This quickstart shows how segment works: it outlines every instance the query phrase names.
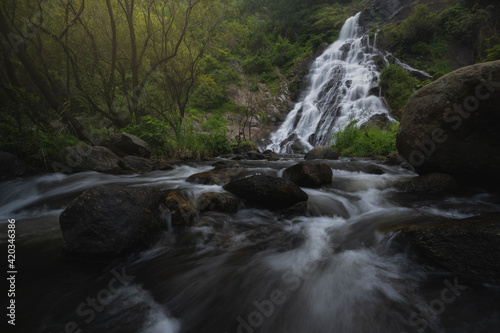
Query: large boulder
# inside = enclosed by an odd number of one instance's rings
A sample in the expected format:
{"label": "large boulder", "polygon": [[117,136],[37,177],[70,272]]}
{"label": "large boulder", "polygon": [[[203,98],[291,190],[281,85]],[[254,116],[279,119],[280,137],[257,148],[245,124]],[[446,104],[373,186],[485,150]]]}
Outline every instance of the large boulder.
{"label": "large boulder", "polygon": [[72,172],[91,171],[95,171],[114,174],[121,173],[122,169],[118,164],[119,160],[119,157],[107,148],[99,146],[74,146],[72,147],[67,147],[62,150],[61,157],[61,161],[64,167],[60,167],[63,171]]}
{"label": "large boulder", "polygon": [[323,185],[331,184],[333,175],[332,170],[329,166],[323,163],[314,161],[303,161],[298,164],[293,166],[286,169],[283,174],[283,178],[288,179],[292,181],[299,186],[303,187],[316,188],[320,187]]}
{"label": "large boulder", "polygon": [[175,191],[171,191],[166,198],[166,205],[169,210],[172,224],[175,225],[190,226],[193,222],[198,212],[197,210],[191,201]]}
{"label": "large boulder", "polygon": [[335,150],[330,147],[326,146],[318,146],[316,147],[315,147],[307,153],[305,155],[305,159],[308,160],[321,159],[336,160],[340,159],[338,154]]}
{"label": "large boulder", "polygon": [[274,209],[272,208],[280,209],[290,207],[298,203],[308,201],[308,195],[303,191],[296,184],[289,180],[282,178],[263,175],[255,175],[250,177],[236,180],[230,182],[222,187],[227,191],[237,195],[251,203],[267,208]]}
{"label": "large boulder", "polygon": [[149,156],[150,152],[150,148],[148,144],[143,140],[135,136],[128,133],[122,132],[122,133],[111,136],[109,143],[112,147],[109,148],[114,151],[120,156],[126,155],[143,156]]}
{"label": "large boulder", "polygon": [[500,60],[461,68],[420,89],[412,95],[402,116],[397,138],[397,147],[399,154],[403,157],[421,174],[439,172],[451,174],[459,180],[485,184],[496,184],[500,182],[500,132],[497,127],[500,122]]}
{"label": "large boulder", "polygon": [[138,187],[100,186],[86,191],[72,201],[62,213],[59,220],[64,241],[64,249],[70,254],[86,259],[94,260],[115,258],[127,254],[143,250],[153,245],[167,228],[164,203],[165,195],[156,187]]}
{"label": "large boulder", "polygon": [[10,153],[6,152],[0,152],[0,181],[9,179],[25,175],[28,169],[21,161],[18,157]]}
{"label": "large boulder", "polygon": [[457,220],[453,219],[447,222],[433,225],[403,227],[402,232],[418,250],[422,254],[433,262],[456,274],[460,274],[473,279],[493,283],[500,283],[500,212]]}

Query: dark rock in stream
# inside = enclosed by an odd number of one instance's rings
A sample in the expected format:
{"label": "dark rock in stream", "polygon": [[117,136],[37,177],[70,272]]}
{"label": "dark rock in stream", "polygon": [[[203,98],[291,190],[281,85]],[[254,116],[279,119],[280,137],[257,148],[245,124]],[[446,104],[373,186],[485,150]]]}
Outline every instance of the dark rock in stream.
{"label": "dark rock in stream", "polygon": [[454,219],[446,222],[433,225],[403,227],[401,230],[415,248],[428,259],[452,272],[478,281],[499,284],[500,280],[500,212],[463,219]]}
{"label": "dark rock in stream", "polygon": [[167,228],[165,213],[164,194],[156,187],[137,187],[101,186],[87,190],[70,203],[60,216],[59,221],[64,241],[64,248],[67,253],[82,259],[93,260],[107,260],[127,254],[144,250],[153,245]]}
{"label": "dark rock in stream", "polygon": [[286,169],[283,174],[283,178],[293,181],[297,185],[302,187],[317,188],[321,187],[322,185],[326,185],[331,184],[333,175],[332,170],[329,166],[325,164],[320,162],[310,161],[303,161],[298,164],[293,166]]}
{"label": "dark rock in stream", "polygon": [[175,191],[171,191],[166,198],[166,205],[170,213],[172,225],[183,225],[188,226],[192,225],[194,219],[198,213],[197,209],[195,207],[192,202]]}
{"label": "dark rock in stream", "polygon": [[226,184],[237,177],[243,172],[243,168],[229,168],[217,169],[216,169],[200,173],[194,174],[190,176],[186,179],[186,182],[208,185],[222,185]]}
{"label": "dark rock in stream", "polygon": [[214,211],[231,213],[235,213],[238,209],[240,202],[239,198],[233,195],[221,193],[208,192],[201,195],[199,201],[201,211]]}
{"label": "dark rock in stream", "polygon": [[446,174],[433,173],[425,175],[416,177],[409,180],[397,182],[394,186],[398,189],[404,192],[419,193],[425,193],[430,194],[451,191],[458,189],[458,184],[454,177]]}
{"label": "dark rock in stream", "polygon": [[297,186],[296,184],[289,180],[283,178],[261,175],[256,175],[246,178],[232,181],[222,187],[227,191],[237,195],[251,203],[270,209],[281,209],[290,207],[300,202],[308,200],[308,195]]}
{"label": "dark rock in stream", "polygon": [[336,160],[340,159],[338,154],[335,150],[330,147],[326,146],[319,146],[315,147],[307,153],[305,155],[305,160],[324,159],[332,160]]}

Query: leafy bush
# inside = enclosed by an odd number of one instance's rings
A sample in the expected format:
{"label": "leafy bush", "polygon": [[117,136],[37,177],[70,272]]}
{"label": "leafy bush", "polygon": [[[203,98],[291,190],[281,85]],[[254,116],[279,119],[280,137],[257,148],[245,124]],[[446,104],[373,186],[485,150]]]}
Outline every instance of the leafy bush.
{"label": "leafy bush", "polygon": [[199,79],[198,86],[191,99],[191,103],[193,107],[198,107],[204,110],[209,110],[220,106],[227,100],[226,96],[225,91],[223,86],[218,85],[212,77],[206,75],[202,75]]}
{"label": "leafy bush", "polygon": [[500,44],[494,47],[489,49],[485,51],[486,55],[482,60],[481,62],[486,62],[491,61],[500,60]]}
{"label": "leafy bush", "polygon": [[418,42],[425,42],[431,40],[435,31],[439,29],[439,17],[432,12],[428,6],[423,4],[415,6],[410,16],[400,24],[398,28],[400,36],[400,43],[402,43],[406,46],[410,46]]}
{"label": "leafy bush", "polygon": [[83,143],[69,133],[66,127],[56,128],[49,126],[44,126],[41,124],[35,125],[23,115],[18,115],[19,119],[23,120],[25,126],[20,128],[15,118],[5,112],[0,114],[0,151],[10,152],[18,157],[29,166],[42,170],[52,170],[51,164],[58,159],[61,151],[64,147],[79,145]]}
{"label": "leafy bush", "polygon": [[392,64],[383,70],[380,77],[380,85],[384,95],[388,101],[389,104],[395,109],[398,116],[400,117],[409,98],[416,90],[420,84],[419,80],[410,76],[408,72],[401,67],[395,64]]}
{"label": "leafy bush", "polygon": [[396,138],[398,127],[397,123],[392,124],[389,131],[386,131],[374,126],[361,129],[358,126],[357,121],[352,120],[341,130],[333,134],[331,141],[331,146],[342,156],[366,156],[387,155],[396,150]]}
{"label": "leafy bush", "polygon": [[202,123],[201,126],[203,131],[208,132],[215,131],[219,131],[225,127],[227,123],[226,119],[223,117],[219,115],[212,115],[207,118],[207,121]]}
{"label": "leafy bush", "polygon": [[199,131],[194,128],[192,121],[184,122],[180,132],[175,137],[170,147],[170,155],[178,158],[191,159],[200,159],[209,156],[215,156],[231,152],[231,147],[229,140],[225,131],[221,131],[214,133],[207,134],[199,133]]}
{"label": "leafy bush", "polygon": [[264,55],[254,55],[243,61],[242,66],[246,73],[253,74],[259,74],[272,71],[272,67],[270,59]]}
{"label": "leafy bush", "polygon": [[129,133],[138,137],[147,142],[149,145],[154,156],[155,155],[160,156],[164,155],[168,145],[169,144],[170,126],[164,122],[150,116],[146,116],[141,119],[139,123],[130,125],[122,129],[122,131]]}
{"label": "leafy bush", "polygon": [[241,153],[251,151],[255,151],[258,149],[254,141],[248,140],[236,139],[232,145],[233,152],[237,153]]}

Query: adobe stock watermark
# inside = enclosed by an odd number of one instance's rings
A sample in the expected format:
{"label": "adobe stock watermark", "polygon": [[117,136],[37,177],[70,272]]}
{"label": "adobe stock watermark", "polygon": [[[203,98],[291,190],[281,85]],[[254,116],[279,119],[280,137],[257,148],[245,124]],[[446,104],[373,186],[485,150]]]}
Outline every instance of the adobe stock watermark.
{"label": "adobe stock watermark", "polygon": [[253,301],[254,311],[250,312],[246,317],[239,316],[235,319],[238,323],[236,333],[252,333],[257,329],[262,326],[266,318],[271,317],[279,307],[287,301],[292,293],[298,289],[304,281],[308,279],[321,263],[331,258],[336,248],[341,246],[335,243],[333,247],[328,247],[318,258],[312,257],[308,258],[302,265],[299,265],[293,269],[289,269],[284,272],[281,277],[282,287],[274,289],[270,292],[267,298],[259,301],[257,300]]}
{"label": "adobe stock watermark", "polygon": [[[500,91],[500,82],[494,82],[492,73],[489,73],[488,78],[482,77],[478,80],[481,82],[474,88],[474,93],[464,98],[461,105],[455,103],[452,108],[449,107],[444,109],[443,118],[444,122],[450,124],[453,130],[459,129],[462,125],[464,120],[469,118],[473,114],[477,114],[481,103],[489,99],[495,91]],[[417,143],[418,149],[414,149],[410,154],[406,162],[415,167],[422,165],[425,161],[425,158],[430,156],[436,152],[437,145],[444,143],[449,138],[445,131],[441,127],[437,127],[427,134],[427,138]]]}
{"label": "adobe stock watermark", "polygon": [[[95,295],[95,297],[88,297],[76,307],[75,311],[77,315],[83,318],[85,324],[89,324],[96,319],[96,313],[102,312],[108,304],[110,304],[113,299],[113,297],[121,287],[125,287],[131,284],[135,277],[126,274],[124,267],[120,273],[113,269],[111,272],[113,276],[109,281],[106,288],[99,290]],[[74,321],[70,321],[64,324],[64,331],[60,332],[50,332],[53,333],[82,333],[83,331],[80,325]]]}
{"label": "adobe stock watermark", "polygon": [[[452,303],[460,296],[462,291],[467,289],[467,285],[460,285],[458,282],[458,277],[455,277],[452,284],[447,278],[443,282],[446,287],[442,289],[440,295],[436,298],[429,302],[429,306],[433,314],[437,316],[441,315],[446,309],[446,305]],[[417,313],[413,312],[409,318],[409,324],[417,328],[417,333],[423,333],[428,326],[428,322],[425,318],[429,319],[429,315],[427,315],[421,312]],[[407,333],[406,331],[401,333]]]}

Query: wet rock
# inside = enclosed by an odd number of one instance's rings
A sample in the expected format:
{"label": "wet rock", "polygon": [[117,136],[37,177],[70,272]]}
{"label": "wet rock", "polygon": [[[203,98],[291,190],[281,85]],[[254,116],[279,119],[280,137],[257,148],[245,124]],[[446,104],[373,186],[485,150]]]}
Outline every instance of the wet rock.
{"label": "wet rock", "polygon": [[286,149],[287,153],[303,153],[305,149],[304,145],[298,137],[296,133],[292,133],[289,137],[282,142],[280,144],[281,151],[284,147],[288,147]]}
{"label": "wet rock", "polygon": [[280,209],[292,206],[303,201],[307,201],[308,197],[306,193],[299,188],[296,184],[283,178],[261,175],[256,175],[246,178],[232,181],[225,185],[223,188],[229,192],[235,194],[253,204],[267,208],[273,209]]}
{"label": "wet rock", "polygon": [[446,75],[419,90],[411,96],[402,117],[397,137],[397,147],[399,154],[411,163],[419,174],[438,172],[451,174],[460,181],[487,186],[500,183],[500,132],[497,127],[500,122],[500,60],[462,68]]}
{"label": "wet rock", "polygon": [[386,159],[384,163],[387,165],[392,166],[398,166],[402,164],[403,162],[403,158],[402,160],[397,152],[392,152],[394,153],[389,154]]}
{"label": "wet rock", "polygon": [[463,219],[453,219],[446,222],[428,226],[411,226],[402,228],[403,233],[420,253],[435,263],[454,273],[479,281],[500,284],[500,212]]}
{"label": "wet rock", "polygon": [[305,159],[308,160],[321,159],[338,160],[339,158],[338,154],[335,150],[330,147],[326,146],[317,146],[311,150],[305,155]]}
{"label": "wet rock", "polygon": [[99,146],[74,146],[64,148],[61,153],[61,163],[67,167],[68,172],[96,171],[106,173],[116,174],[121,173],[122,169],[118,164],[119,160],[119,157],[107,148]]}
{"label": "wet rock", "polygon": [[428,194],[444,192],[456,190],[458,188],[458,184],[455,178],[449,175],[445,174],[435,173],[425,175],[416,177],[409,180],[397,182],[394,186],[398,189],[404,192],[419,193],[426,193]]}
{"label": "wet rock", "polygon": [[22,163],[17,156],[7,152],[0,152],[0,181],[22,176],[26,174],[28,170],[27,166]]}
{"label": "wet rock", "polygon": [[237,177],[243,170],[239,168],[225,168],[223,169],[216,169],[204,172],[191,175],[185,180],[188,182],[207,185],[222,185],[226,184]]}
{"label": "wet rock", "polygon": [[170,211],[171,221],[173,225],[182,225],[187,226],[191,225],[198,212],[192,202],[179,194],[179,193],[175,191],[171,191],[167,196],[165,201],[168,209]]}
{"label": "wet rock", "polygon": [[238,209],[240,201],[236,196],[228,194],[220,193],[209,192],[201,195],[199,200],[200,210],[203,211],[214,211],[231,213],[235,213]]}
{"label": "wet rock", "polygon": [[134,156],[126,156],[118,161],[118,165],[125,171],[129,173],[137,173],[139,174],[143,173],[150,172],[157,169],[157,165],[152,161],[148,159]]}
{"label": "wet rock", "polygon": [[155,169],[164,171],[173,170],[174,168],[170,163],[163,161],[156,161],[155,164],[156,164]]}
{"label": "wet rock", "polygon": [[156,187],[135,187],[131,188],[115,186],[100,186],[86,191],[70,203],[60,216],[59,220],[64,241],[64,249],[70,254],[84,259],[103,260],[114,258],[130,253],[141,251],[153,245],[167,228],[165,217],[164,194]]}
{"label": "wet rock", "polygon": [[372,127],[376,127],[386,131],[389,131],[391,126],[393,122],[389,117],[387,114],[385,114],[379,113],[381,114],[376,114],[371,116],[368,120],[361,125],[360,128],[361,129]]}
{"label": "wet rock", "polygon": [[374,164],[369,164],[365,166],[364,166],[361,171],[368,174],[382,175],[382,174],[386,173],[386,170],[379,166]]}
{"label": "wet rock", "polygon": [[150,149],[148,144],[143,140],[133,135],[124,132],[120,134],[113,135],[110,140],[110,144],[115,147],[121,152],[125,153],[126,155],[143,156],[150,156]]}
{"label": "wet rock", "polygon": [[298,164],[293,166],[286,169],[283,174],[283,178],[290,180],[299,186],[303,187],[318,188],[324,185],[331,184],[333,174],[331,168],[327,165],[323,163],[319,162],[311,161],[303,161]]}
{"label": "wet rock", "polygon": [[289,218],[302,215],[307,211],[308,207],[307,201],[301,201],[289,207],[280,210],[280,213],[284,215],[287,218]]}
{"label": "wet rock", "polygon": [[373,82],[370,84],[369,91],[369,95],[374,96],[380,97],[380,87],[378,83],[379,82]]}
{"label": "wet rock", "polygon": [[267,160],[270,161],[276,161],[280,160],[280,156],[272,151],[273,150],[267,150],[263,152],[263,155],[266,156]]}

